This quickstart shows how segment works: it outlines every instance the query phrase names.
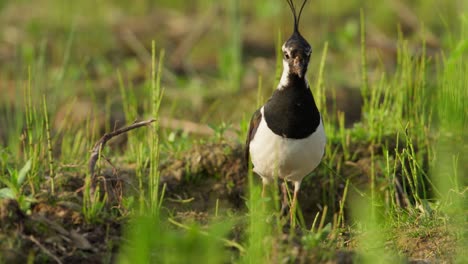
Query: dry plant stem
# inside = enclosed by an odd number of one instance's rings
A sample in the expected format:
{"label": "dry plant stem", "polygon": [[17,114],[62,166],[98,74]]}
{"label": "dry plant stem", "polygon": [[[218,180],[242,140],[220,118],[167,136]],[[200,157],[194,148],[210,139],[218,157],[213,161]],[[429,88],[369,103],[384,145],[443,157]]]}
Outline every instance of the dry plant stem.
{"label": "dry plant stem", "polygon": [[423,38],[425,38],[427,43],[433,47],[440,47],[440,41],[438,37],[432,32],[427,28],[422,28],[422,24],[417,15],[404,1],[398,0],[389,1],[391,7],[395,12],[395,13],[400,19],[402,23],[410,28],[414,31],[421,35],[424,34]]}
{"label": "dry plant stem", "polygon": [[[177,129],[183,130],[184,132],[196,134],[206,136],[212,136],[215,134],[212,128],[205,124],[201,124],[186,120],[170,118],[162,117],[160,119],[160,126],[164,128]],[[225,132],[224,137],[230,139],[235,139],[237,136],[234,130],[229,129]]]}
{"label": "dry plant stem", "polygon": [[[90,158],[89,161],[89,170],[90,176],[94,179],[95,167],[98,160],[101,152],[107,142],[114,137],[127,132],[134,129],[151,124],[153,122],[157,120],[155,119],[150,119],[148,120],[139,122],[135,122],[131,125],[121,128],[109,133],[107,133],[99,139],[99,140],[94,146],[91,152]],[[92,183],[94,183],[93,179]],[[94,186],[94,184],[91,185]]]}
{"label": "dry plant stem", "polygon": [[189,35],[177,46],[170,59],[171,64],[177,67],[181,67],[186,68],[184,64],[184,59],[209,30],[212,29],[212,25],[217,18],[220,8],[220,4],[215,4],[215,6],[213,7],[204,14],[201,19],[197,19],[198,23],[195,25],[193,30],[191,30]]}
{"label": "dry plant stem", "polygon": [[[132,50],[140,61],[145,64],[150,65],[151,65],[152,57],[151,59],[151,54],[142,43],[131,29],[125,28],[122,31],[122,39],[127,46]],[[162,69],[163,73],[163,75],[171,81],[174,82],[176,79],[175,75],[167,69]]]}
{"label": "dry plant stem", "polygon": [[56,261],[57,263],[62,264],[63,262],[55,255],[51,252],[34,237],[35,236],[29,235],[31,236],[26,236],[26,238],[38,246],[44,253],[48,255]]}
{"label": "dry plant stem", "polygon": [[130,48],[137,56],[140,61],[146,64],[150,64],[151,62],[151,55],[150,53],[145,47],[135,34],[134,32],[127,28],[124,28],[122,31],[123,39],[125,42]]}

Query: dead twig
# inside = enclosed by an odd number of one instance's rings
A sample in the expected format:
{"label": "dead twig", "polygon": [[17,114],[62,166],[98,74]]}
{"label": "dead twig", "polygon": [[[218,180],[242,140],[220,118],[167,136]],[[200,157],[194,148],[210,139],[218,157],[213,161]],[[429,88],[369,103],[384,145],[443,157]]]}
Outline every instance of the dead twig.
{"label": "dead twig", "polygon": [[141,42],[138,38],[130,29],[126,28],[125,27],[122,31],[122,37],[125,42],[128,46],[135,54],[138,58],[139,60],[145,64],[150,64],[151,62],[151,54]]}
{"label": "dead twig", "polygon": [[90,176],[94,179],[95,169],[96,164],[100,156],[100,154],[105,145],[108,141],[114,137],[127,132],[134,129],[144,126],[146,126],[156,121],[156,119],[145,120],[147,121],[134,122],[132,125],[124,127],[121,128],[109,133],[107,133],[99,139],[97,143],[94,146],[91,152],[90,158],[88,163]]}
{"label": "dead twig", "polygon": [[[183,130],[184,132],[196,134],[204,136],[213,136],[215,133],[213,129],[207,125],[193,122],[188,120],[177,119],[171,118],[166,118],[162,117],[160,121],[160,126],[163,128],[167,128],[175,130]],[[228,129],[224,134],[225,138],[233,139],[237,137],[236,133],[232,129]]]}
{"label": "dead twig", "polygon": [[190,33],[176,48],[172,53],[169,62],[176,68],[186,68],[186,65],[184,65],[184,60],[193,48],[212,27],[213,23],[218,15],[220,8],[220,4],[216,4],[203,15],[202,14],[201,19],[196,19],[196,23],[190,31]]}
{"label": "dead twig", "polygon": [[[132,30],[128,28],[123,28],[121,31],[123,41],[143,64],[147,65],[151,65],[152,58],[152,54],[138,38]],[[163,74],[164,77],[173,82],[177,79],[174,74],[166,68],[162,68]]]}
{"label": "dead twig", "polygon": [[183,130],[184,132],[202,135],[206,136],[210,136],[214,135],[214,133],[213,129],[208,126],[208,125],[196,123],[188,120],[184,120],[171,118],[166,118],[162,117],[160,121],[160,126],[164,128],[167,128],[175,130]]}
{"label": "dead twig", "polygon": [[38,246],[44,253],[48,255],[56,261],[57,263],[62,264],[63,262],[56,256],[43,245],[33,236],[31,235],[29,236],[25,236],[26,238]]}
{"label": "dead twig", "polygon": [[389,2],[391,7],[395,12],[395,13],[399,18],[401,22],[415,32],[423,37],[428,45],[436,48],[440,47],[440,41],[434,33],[427,28],[422,29],[421,24],[417,16],[405,2],[400,0],[394,0]]}

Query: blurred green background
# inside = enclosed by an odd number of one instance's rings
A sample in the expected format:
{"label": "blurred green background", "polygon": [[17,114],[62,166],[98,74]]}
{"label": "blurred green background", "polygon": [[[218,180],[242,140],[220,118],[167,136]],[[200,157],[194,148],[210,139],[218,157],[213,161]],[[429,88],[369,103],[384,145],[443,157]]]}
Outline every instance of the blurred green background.
{"label": "blurred green background", "polygon": [[[285,1],[239,1],[233,0],[211,1],[151,1],[145,0],[125,1],[121,0],[107,1],[22,0],[8,1],[2,0],[0,6],[0,86],[1,100],[10,103],[21,104],[23,81],[28,79],[28,67],[34,80],[34,92],[39,96],[44,93],[54,103],[49,106],[52,113],[64,112],[62,107],[74,98],[86,105],[90,100],[119,109],[119,74],[125,85],[137,93],[149,74],[151,40],[155,40],[157,50],[165,50],[163,84],[166,89],[162,115],[205,123],[214,122],[238,123],[245,113],[251,113],[255,108],[258,80],[262,79],[263,93],[266,99],[277,83],[278,75],[275,50],[292,32],[292,20],[291,13]],[[391,73],[395,68],[399,38],[407,40],[411,52],[417,57],[421,52],[421,44],[425,39],[428,55],[435,55],[448,46],[459,31],[460,16],[466,8],[466,1],[404,1],[400,0],[382,1],[351,1],[326,0],[312,1],[305,6],[300,27],[301,31],[314,49],[308,77],[314,83],[324,44],[329,43],[323,80],[327,91],[337,93],[337,108],[348,113],[349,123],[359,119],[359,97],[352,91],[360,86],[360,30],[359,13],[362,8],[366,17],[370,78],[379,76],[382,71]]]}

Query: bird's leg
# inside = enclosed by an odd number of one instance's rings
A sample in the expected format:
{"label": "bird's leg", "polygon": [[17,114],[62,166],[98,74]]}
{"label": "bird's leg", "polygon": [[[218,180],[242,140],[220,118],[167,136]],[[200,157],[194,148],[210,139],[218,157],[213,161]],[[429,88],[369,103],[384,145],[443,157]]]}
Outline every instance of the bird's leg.
{"label": "bird's leg", "polygon": [[264,198],[267,196],[267,186],[270,182],[268,178],[262,177],[262,190],[261,197]]}
{"label": "bird's leg", "polygon": [[291,226],[295,226],[295,218],[297,199],[297,194],[299,190],[301,182],[294,182],[294,190],[292,203],[290,209],[290,220]]}
{"label": "bird's leg", "polygon": [[288,206],[289,208],[288,204],[289,204],[287,184],[288,183],[284,182],[281,185],[281,192],[282,196],[281,205],[281,215],[283,216],[287,214]]}
{"label": "bird's leg", "polygon": [[268,179],[264,178],[262,178],[262,191],[261,195],[262,199],[262,206],[263,212],[266,212],[267,206],[266,199],[264,198],[266,198],[268,194],[267,193],[267,187],[269,183]]}

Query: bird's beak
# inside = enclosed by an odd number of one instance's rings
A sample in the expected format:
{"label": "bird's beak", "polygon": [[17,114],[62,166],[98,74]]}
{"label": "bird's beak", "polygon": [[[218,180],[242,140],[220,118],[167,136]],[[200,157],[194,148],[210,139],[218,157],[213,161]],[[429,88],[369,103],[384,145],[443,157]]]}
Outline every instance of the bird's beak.
{"label": "bird's beak", "polygon": [[293,69],[292,69],[300,78],[304,77],[305,74],[307,70],[308,65],[308,61],[300,56],[299,56],[295,58],[293,62]]}

